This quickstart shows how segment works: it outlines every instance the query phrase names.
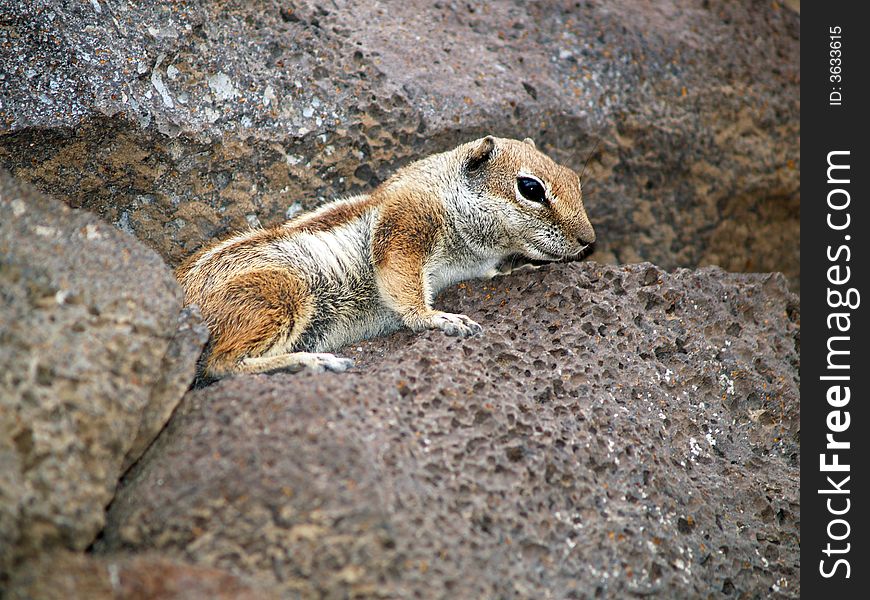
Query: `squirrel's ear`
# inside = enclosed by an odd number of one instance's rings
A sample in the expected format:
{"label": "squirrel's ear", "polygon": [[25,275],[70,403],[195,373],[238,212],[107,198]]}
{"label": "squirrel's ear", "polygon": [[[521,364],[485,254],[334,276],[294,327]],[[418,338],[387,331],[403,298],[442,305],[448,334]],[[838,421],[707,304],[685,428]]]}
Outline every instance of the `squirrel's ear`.
{"label": "squirrel's ear", "polygon": [[533,139],[529,137],[527,137],[523,139],[524,143],[536,149],[536,145]]}
{"label": "squirrel's ear", "polygon": [[471,172],[479,170],[491,157],[495,146],[495,139],[491,136],[486,136],[479,141],[468,154],[465,163],[466,170]]}

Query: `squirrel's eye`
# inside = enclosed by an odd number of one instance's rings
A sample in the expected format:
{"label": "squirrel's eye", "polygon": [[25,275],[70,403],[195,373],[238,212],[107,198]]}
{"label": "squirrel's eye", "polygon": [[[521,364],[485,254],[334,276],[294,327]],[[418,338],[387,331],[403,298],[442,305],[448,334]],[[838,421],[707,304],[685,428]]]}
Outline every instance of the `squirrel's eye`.
{"label": "squirrel's eye", "polygon": [[521,195],[528,200],[544,204],[547,203],[545,187],[536,179],[528,177],[517,177],[517,186]]}

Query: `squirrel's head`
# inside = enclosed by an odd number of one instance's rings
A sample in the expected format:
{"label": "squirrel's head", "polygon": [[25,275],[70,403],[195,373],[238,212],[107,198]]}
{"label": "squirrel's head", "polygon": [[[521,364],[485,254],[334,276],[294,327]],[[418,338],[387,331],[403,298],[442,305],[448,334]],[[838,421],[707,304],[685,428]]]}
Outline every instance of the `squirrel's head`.
{"label": "squirrel's head", "polygon": [[488,136],[457,148],[463,157],[462,169],[471,189],[480,197],[487,199],[486,204],[499,214],[502,225],[510,239],[511,250],[536,260],[557,260],[581,255],[595,240],[595,233],[583,204],[580,178],[574,171],[558,164],[536,149],[534,142],[529,137],[522,141]]}

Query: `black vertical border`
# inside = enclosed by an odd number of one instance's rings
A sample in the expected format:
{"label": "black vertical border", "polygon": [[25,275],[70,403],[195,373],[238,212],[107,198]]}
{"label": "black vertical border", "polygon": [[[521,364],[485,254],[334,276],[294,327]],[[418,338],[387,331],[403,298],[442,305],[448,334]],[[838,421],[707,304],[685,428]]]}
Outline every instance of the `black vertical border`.
{"label": "black vertical border", "polygon": [[[867,528],[870,451],[870,420],[868,384],[870,380],[870,345],[866,316],[870,306],[870,291],[866,284],[870,222],[868,213],[870,170],[867,113],[870,109],[867,81],[870,77],[870,19],[866,18],[867,3],[842,0],[825,2],[803,2],[801,9],[801,141],[801,169],[802,189],[801,222],[801,596],[807,598],[870,598],[870,533]],[[851,401],[842,409],[850,412],[850,427],[835,439],[851,442],[850,450],[840,451],[840,462],[850,465],[849,495],[819,494],[819,490],[831,488],[826,476],[842,481],[841,474],[820,472],[820,454],[825,452],[828,412],[835,409],[828,404],[826,394],[831,382],[819,380],[827,372],[827,343],[830,335],[849,335],[850,382]],[[827,226],[827,195],[832,189],[845,187],[827,183],[828,152],[849,150],[850,180],[848,186],[851,224],[847,231],[835,231]],[[836,261],[851,268],[850,282],[836,287],[828,282],[828,246],[833,254],[843,244],[850,245],[851,261]],[[837,517],[827,512],[826,499],[834,497],[834,509],[842,507],[847,496],[852,504],[843,518],[849,522],[849,537],[839,542],[828,539],[827,524]],[[830,27],[842,27],[842,82],[830,81]],[[828,288],[845,290],[852,286],[862,294],[858,309],[830,308],[827,301]],[[850,312],[851,327],[848,334],[828,331],[827,318],[831,312]],[[852,572],[847,580],[843,564],[830,579],[820,575],[820,561],[825,559],[828,571],[839,556],[848,560]],[[835,548],[851,544],[849,553],[827,557],[823,552],[829,542]],[[842,92],[842,105],[831,107],[829,95],[833,90]],[[840,523],[832,529],[839,536],[846,528]],[[834,217],[843,220],[842,211]]]}

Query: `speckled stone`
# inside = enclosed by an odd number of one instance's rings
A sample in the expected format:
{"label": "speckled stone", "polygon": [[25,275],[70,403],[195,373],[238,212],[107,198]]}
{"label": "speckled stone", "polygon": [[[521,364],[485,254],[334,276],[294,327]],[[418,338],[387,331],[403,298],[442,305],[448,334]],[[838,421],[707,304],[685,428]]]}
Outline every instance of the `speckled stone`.
{"label": "speckled stone", "polygon": [[0,594],[12,562],[55,548],[86,549],[104,525],[105,507],[111,499],[128,454],[142,451],[150,443],[193,379],[197,354],[205,342],[194,315],[185,314],[178,326],[181,292],[161,258],[135,239],[84,210],[75,211],[18,183],[0,170]]}
{"label": "speckled stone", "polygon": [[202,320],[198,305],[184,307],[179,313],[175,333],[163,358],[158,377],[150,392],[150,397],[141,417],[136,437],[125,456],[121,471],[123,473],[138,459],[165,425],[181,398],[189,388],[196,374],[197,357],[204,347],[209,337],[209,330]]}
{"label": "speckled stone", "polygon": [[284,597],[558,598],[693,597],[799,597],[799,308],[782,275],[732,275],[715,268],[666,272],[647,263],[618,267],[588,262],[550,266],[489,281],[464,283],[443,294],[436,304],[449,311],[466,313],[484,326],[483,338],[455,339],[434,331],[418,335],[402,332],[344,349],[359,362],[350,373],[238,376],[188,393],[167,428],[121,484],[96,553],[151,552],[252,577],[278,587]]}
{"label": "speckled stone", "polygon": [[67,552],[52,552],[24,564],[15,571],[7,596],[8,600],[220,600],[275,600],[280,597],[274,590],[216,569],[195,566],[151,556],[101,558]]}
{"label": "speckled stone", "polygon": [[716,264],[733,271],[783,271],[796,290],[799,282],[800,128],[799,14],[777,2],[685,0],[663,3],[606,0],[598,2],[431,2],[309,1],[138,3],[101,0],[61,3],[0,0],[0,13],[8,14],[0,33],[0,165],[74,206],[85,206],[138,237],[174,265],[209,239],[258,223],[274,225],[299,208],[311,208],[332,197],[369,189],[407,162],[488,133],[509,137],[533,137],[554,158],[584,173],[588,211],[599,232],[599,260],[610,263],[649,260],[664,267]]}

